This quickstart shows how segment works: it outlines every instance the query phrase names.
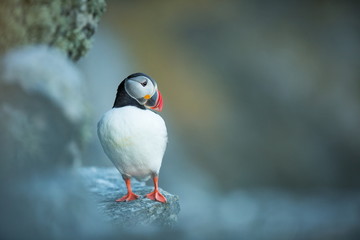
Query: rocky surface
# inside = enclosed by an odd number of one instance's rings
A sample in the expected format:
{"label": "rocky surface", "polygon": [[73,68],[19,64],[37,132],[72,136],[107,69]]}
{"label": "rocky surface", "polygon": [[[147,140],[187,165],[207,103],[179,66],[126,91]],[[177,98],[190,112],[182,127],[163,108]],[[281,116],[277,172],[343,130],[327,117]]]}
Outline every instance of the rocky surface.
{"label": "rocky surface", "polygon": [[165,196],[168,201],[166,204],[154,201],[142,197],[153,190],[153,186],[146,186],[145,183],[139,182],[132,178],[132,188],[135,193],[141,196],[140,199],[129,202],[116,202],[115,200],[123,196],[127,191],[120,174],[115,168],[106,168],[88,167],[86,168],[80,168],[79,171],[84,180],[86,185],[92,193],[97,203],[98,209],[106,215],[109,221],[117,225],[128,227],[139,225],[151,225],[171,227],[176,223],[178,214],[180,210],[179,200],[178,196],[173,195],[161,189],[161,191]]}
{"label": "rocky surface", "polygon": [[80,154],[84,139],[84,126],[86,109],[82,94],[83,80],[80,73],[64,53],[56,49],[39,45],[37,46],[29,46],[10,51],[1,58],[0,71],[0,150],[1,154],[0,171],[6,174],[12,169],[12,176],[16,172],[23,176],[23,171],[29,173],[33,171],[40,172],[44,169],[50,169],[59,166],[71,166],[80,161]]}

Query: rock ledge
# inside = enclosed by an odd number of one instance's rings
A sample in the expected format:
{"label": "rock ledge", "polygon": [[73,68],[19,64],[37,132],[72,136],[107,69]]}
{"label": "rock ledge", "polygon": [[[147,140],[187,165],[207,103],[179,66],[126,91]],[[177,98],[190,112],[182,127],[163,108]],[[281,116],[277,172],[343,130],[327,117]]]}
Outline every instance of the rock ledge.
{"label": "rock ledge", "polygon": [[171,227],[177,222],[177,217],[180,210],[179,200],[178,196],[173,195],[161,189],[160,189],[168,201],[166,204],[153,201],[143,197],[146,194],[153,190],[153,186],[146,186],[145,183],[139,182],[132,178],[132,188],[135,193],[141,196],[140,199],[129,202],[116,202],[114,201],[127,193],[126,188],[118,171],[114,168],[83,167],[78,170],[85,181],[86,185],[95,198],[99,210],[106,215],[107,219],[117,225],[128,227],[139,225],[153,225]]}

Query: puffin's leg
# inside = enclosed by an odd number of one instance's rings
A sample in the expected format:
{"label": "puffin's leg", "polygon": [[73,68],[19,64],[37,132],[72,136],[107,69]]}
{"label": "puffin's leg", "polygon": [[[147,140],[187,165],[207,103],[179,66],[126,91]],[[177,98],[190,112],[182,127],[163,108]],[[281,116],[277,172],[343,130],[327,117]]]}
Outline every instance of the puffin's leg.
{"label": "puffin's leg", "polygon": [[157,174],[153,174],[152,178],[153,178],[154,187],[154,191],[150,193],[145,196],[146,197],[152,200],[158,201],[164,203],[168,202],[167,201],[167,199],[159,192],[158,187],[158,176]]}
{"label": "puffin's leg", "polygon": [[139,198],[140,197],[132,192],[131,183],[130,177],[126,176],[127,175],[122,175],[123,178],[126,184],[127,189],[128,193],[124,196],[116,200],[118,202],[130,201],[135,200]]}

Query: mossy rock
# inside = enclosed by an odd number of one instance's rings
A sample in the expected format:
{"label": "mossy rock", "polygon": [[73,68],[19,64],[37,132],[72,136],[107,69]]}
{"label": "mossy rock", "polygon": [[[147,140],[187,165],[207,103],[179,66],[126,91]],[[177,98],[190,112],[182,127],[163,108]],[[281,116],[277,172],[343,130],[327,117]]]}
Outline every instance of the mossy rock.
{"label": "mossy rock", "polygon": [[98,22],[106,7],[105,0],[94,0],[92,1],[80,0],[3,0],[0,3],[0,54],[4,53],[6,50],[20,46],[36,44],[45,44],[57,47],[66,52],[70,58],[76,61],[87,53],[91,46],[91,38],[95,32]]}

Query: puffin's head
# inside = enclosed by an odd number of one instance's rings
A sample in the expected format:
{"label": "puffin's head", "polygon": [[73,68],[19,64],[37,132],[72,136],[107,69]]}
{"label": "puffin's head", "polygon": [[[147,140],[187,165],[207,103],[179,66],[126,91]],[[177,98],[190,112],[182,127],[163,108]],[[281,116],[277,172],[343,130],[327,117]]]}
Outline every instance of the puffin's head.
{"label": "puffin's head", "polygon": [[141,73],[134,73],[125,78],[124,82],[125,86],[125,90],[129,96],[135,99],[139,104],[143,105],[148,108],[161,112],[163,107],[163,102],[162,97],[160,92],[157,88],[157,83],[149,76],[145,74]]}

